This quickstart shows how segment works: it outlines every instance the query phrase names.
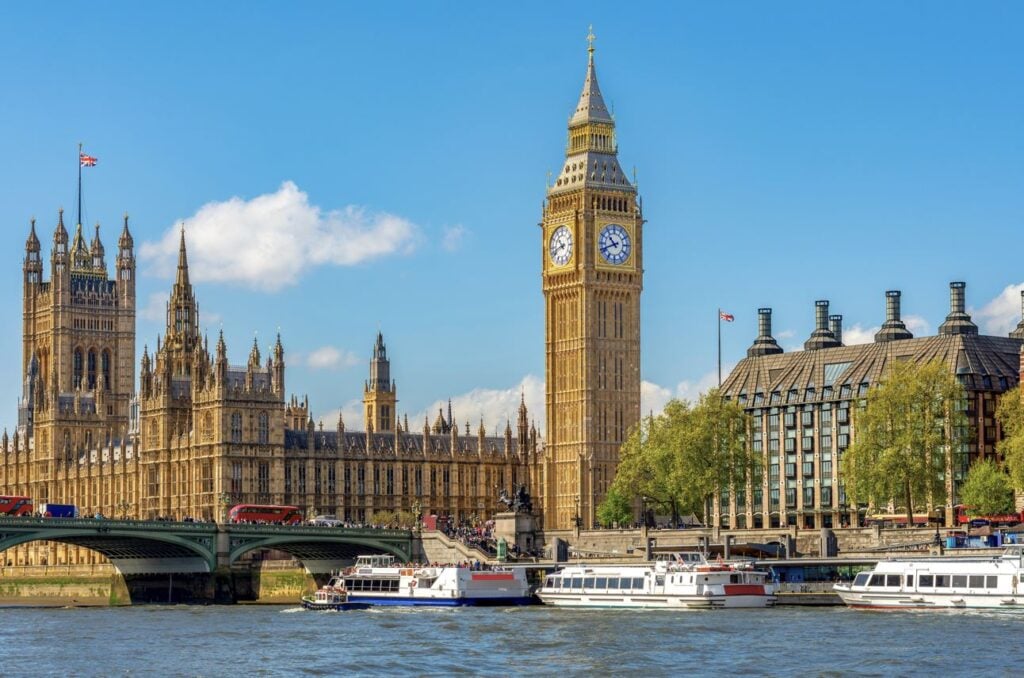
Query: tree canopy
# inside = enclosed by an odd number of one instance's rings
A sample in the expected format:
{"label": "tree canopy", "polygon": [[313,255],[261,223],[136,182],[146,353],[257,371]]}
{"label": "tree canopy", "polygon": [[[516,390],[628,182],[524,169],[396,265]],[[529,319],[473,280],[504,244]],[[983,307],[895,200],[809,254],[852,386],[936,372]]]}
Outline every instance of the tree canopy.
{"label": "tree canopy", "polygon": [[960,499],[966,507],[968,515],[993,515],[1009,513],[1014,510],[1014,496],[1009,477],[992,459],[978,460],[972,465],[960,490]]}
{"label": "tree canopy", "polygon": [[1020,491],[1024,491],[1024,404],[1019,386],[1002,394],[997,408],[996,415],[1002,427],[1004,437],[997,445],[997,449],[1002,455],[1010,478],[1011,486]]}
{"label": "tree canopy", "polygon": [[631,522],[633,515],[632,507],[629,498],[623,495],[621,491],[613,486],[609,490],[604,500],[597,508],[597,517],[601,524],[607,527],[622,526]]}
{"label": "tree canopy", "polygon": [[618,470],[611,489],[630,499],[645,497],[647,505],[671,513],[674,521],[683,513],[703,514],[708,499],[718,493],[732,488],[739,489],[745,486],[748,474],[759,473],[759,459],[750,453],[745,443],[747,415],[739,404],[721,399],[717,390],[711,390],[693,404],[687,401],[671,400],[660,415],[645,418],[631,433],[621,450]]}
{"label": "tree canopy", "polygon": [[919,364],[907,361],[897,361],[890,364],[882,380],[868,391],[863,406],[854,412],[854,440],[843,456],[842,467],[847,496],[854,502],[884,506],[891,501],[906,511],[908,524],[912,524],[914,507],[924,509],[928,503],[939,504],[944,494],[944,479],[952,469],[952,453],[956,441],[966,424],[966,418],[960,406],[964,396],[963,388],[945,364],[935,361]]}

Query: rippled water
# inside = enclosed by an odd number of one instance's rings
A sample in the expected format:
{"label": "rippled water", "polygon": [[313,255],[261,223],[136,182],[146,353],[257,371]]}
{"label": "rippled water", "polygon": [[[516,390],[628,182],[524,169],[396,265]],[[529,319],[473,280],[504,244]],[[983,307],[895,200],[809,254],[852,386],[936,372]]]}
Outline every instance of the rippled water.
{"label": "rippled water", "polygon": [[224,676],[297,673],[311,675],[451,674],[522,675],[696,675],[715,674],[782,675],[1022,675],[1024,615],[999,612],[976,613],[864,612],[844,608],[694,611],[688,612],[514,608],[418,609],[389,608],[335,613],[306,612],[294,606],[145,606],[128,608],[0,609],[0,676],[65,675],[177,675]]}

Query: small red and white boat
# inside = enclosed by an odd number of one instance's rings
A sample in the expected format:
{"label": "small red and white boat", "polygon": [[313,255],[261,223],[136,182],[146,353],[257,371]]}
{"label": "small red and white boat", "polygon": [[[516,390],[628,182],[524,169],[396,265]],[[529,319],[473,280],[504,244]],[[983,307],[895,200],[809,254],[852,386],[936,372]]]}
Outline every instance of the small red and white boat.
{"label": "small red and white boat", "polygon": [[769,573],[726,562],[708,562],[694,552],[675,555],[672,560],[642,565],[572,565],[548,576],[537,594],[544,604],[569,607],[614,607],[692,609],[723,608],[764,608],[773,606],[776,601],[776,587]]}

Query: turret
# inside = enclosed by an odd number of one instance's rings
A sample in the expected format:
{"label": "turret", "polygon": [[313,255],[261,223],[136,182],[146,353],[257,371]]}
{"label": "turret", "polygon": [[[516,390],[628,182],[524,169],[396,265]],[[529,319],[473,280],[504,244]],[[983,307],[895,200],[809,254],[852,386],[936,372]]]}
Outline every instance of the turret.
{"label": "turret", "polygon": [[35,286],[42,282],[42,265],[40,255],[40,243],[36,234],[35,227],[35,219],[33,218],[30,223],[30,233],[26,242],[26,251],[24,263],[24,280],[26,287],[26,294],[31,286]]}
{"label": "turret", "polygon": [[123,229],[118,241],[117,274],[118,288],[122,301],[134,305],[135,289],[135,259],[133,251],[133,239],[129,230],[129,215],[125,213]]}
{"label": "turret", "polygon": [[64,276],[68,271],[68,234],[63,222],[63,211],[62,207],[59,211],[58,223],[55,229],[53,239],[53,246],[51,254],[51,276],[56,284],[58,276]]}
{"label": "turret", "polygon": [[274,392],[283,396],[285,392],[285,372],[284,351],[280,335],[278,332],[273,352],[272,387]]}
{"label": "turret", "polygon": [[148,352],[148,346],[144,346],[144,351],[141,362],[140,388],[142,397],[147,398],[151,397],[152,393],[152,376],[151,361]]}
{"label": "turret", "polygon": [[99,232],[100,228],[99,222],[95,226],[94,238],[90,244],[90,252],[92,260],[92,269],[97,272],[102,272],[106,277],[105,250],[101,241]]}
{"label": "turret", "polygon": [[228,367],[228,363],[226,353],[226,346],[223,334],[223,330],[220,331],[216,348],[215,368],[216,380],[219,385],[223,386],[226,382]]}
{"label": "turret", "polygon": [[76,231],[70,252],[71,264],[71,270],[74,272],[90,272],[92,268],[91,254],[89,249],[86,244],[82,229],[82,224],[77,224]]}

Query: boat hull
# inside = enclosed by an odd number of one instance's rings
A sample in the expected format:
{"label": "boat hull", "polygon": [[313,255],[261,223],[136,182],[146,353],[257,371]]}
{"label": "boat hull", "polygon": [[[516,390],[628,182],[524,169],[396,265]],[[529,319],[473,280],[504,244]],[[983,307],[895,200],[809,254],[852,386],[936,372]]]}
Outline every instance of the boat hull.
{"label": "boat hull", "polygon": [[372,605],[366,602],[350,601],[342,603],[336,603],[318,602],[303,598],[302,603],[303,609],[314,611],[340,611],[363,610],[369,609]]}
{"label": "boat hull", "polygon": [[510,597],[445,597],[415,596],[358,596],[352,595],[351,600],[360,602],[375,606],[443,607],[484,606],[516,606],[531,605],[537,602],[532,596]]}
{"label": "boat hull", "polygon": [[953,610],[960,609],[993,609],[1015,611],[1024,613],[1024,596],[955,594],[944,594],[886,593],[853,591],[847,588],[836,587],[835,592],[848,607],[856,609],[876,610],[943,609]]}
{"label": "boat hull", "polygon": [[568,595],[543,593],[538,595],[544,604],[553,606],[589,608],[594,607],[617,608],[672,609],[715,609],[738,608],[765,608],[774,606],[777,597],[768,595],[692,596],[640,595],[617,596],[611,595]]}

